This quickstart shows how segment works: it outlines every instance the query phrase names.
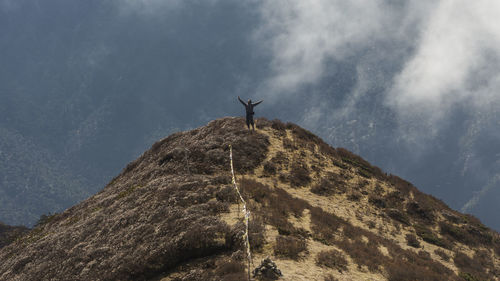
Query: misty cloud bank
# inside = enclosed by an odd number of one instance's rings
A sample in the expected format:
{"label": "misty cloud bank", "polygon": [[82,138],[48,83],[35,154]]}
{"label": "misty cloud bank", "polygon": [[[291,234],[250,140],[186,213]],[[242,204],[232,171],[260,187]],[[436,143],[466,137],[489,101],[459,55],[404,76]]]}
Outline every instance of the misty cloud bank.
{"label": "misty cloud bank", "polygon": [[[460,110],[475,120],[496,114],[500,96],[500,23],[498,19],[500,5],[498,1],[354,1],[316,1],[309,2],[297,1],[264,1],[261,5],[262,24],[256,33],[256,38],[265,42],[265,49],[273,54],[271,64],[274,75],[262,84],[260,93],[272,100],[285,96],[312,95],[307,86],[318,83],[328,75],[328,65],[341,64],[347,60],[356,60],[356,84],[342,101],[343,107],[333,112],[331,106],[318,104],[303,115],[303,122],[313,127],[322,119],[328,119],[330,123],[352,113],[362,100],[372,93],[371,88],[380,87],[384,93],[379,101],[396,115],[398,130],[395,136],[421,152],[434,144],[433,140],[443,133],[442,128],[450,125],[456,111]],[[479,202],[479,198],[492,188],[491,183],[464,205],[463,211],[468,211]],[[471,124],[465,135],[461,136],[462,143],[471,143],[478,133],[473,121],[467,121]],[[373,67],[394,64],[389,73],[373,75]],[[463,158],[470,158],[474,152],[464,144]]]}

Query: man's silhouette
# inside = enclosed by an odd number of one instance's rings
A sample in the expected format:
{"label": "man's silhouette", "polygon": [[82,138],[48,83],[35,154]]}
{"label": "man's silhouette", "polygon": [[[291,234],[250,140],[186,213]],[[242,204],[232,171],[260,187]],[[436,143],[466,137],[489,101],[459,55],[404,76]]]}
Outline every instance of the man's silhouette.
{"label": "man's silhouette", "polygon": [[262,100],[255,103],[251,103],[253,102],[249,99],[247,103],[245,103],[238,95],[238,100],[245,106],[246,112],[246,123],[249,130],[250,130],[250,125],[251,125],[253,130],[255,130],[254,122],[253,117],[254,113],[253,108],[262,102]]}

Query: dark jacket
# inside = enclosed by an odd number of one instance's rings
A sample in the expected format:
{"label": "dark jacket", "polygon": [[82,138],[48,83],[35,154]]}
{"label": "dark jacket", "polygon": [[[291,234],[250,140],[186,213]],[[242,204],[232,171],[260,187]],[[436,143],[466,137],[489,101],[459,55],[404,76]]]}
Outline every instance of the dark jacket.
{"label": "dark jacket", "polygon": [[257,102],[253,103],[249,100],[249,102],[247,103],[243,101],[239,96],[238,99],[245,107],[246,109],[246,114],[249,115],[253,115],[254,113],[253,108],[262,102],[262,100]]}

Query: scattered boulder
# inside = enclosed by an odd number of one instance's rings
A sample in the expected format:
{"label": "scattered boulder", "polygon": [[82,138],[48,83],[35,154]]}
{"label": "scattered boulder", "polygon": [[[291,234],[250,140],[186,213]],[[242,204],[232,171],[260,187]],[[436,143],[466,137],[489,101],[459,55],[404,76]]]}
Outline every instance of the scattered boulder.
{"label": "scattered boulder", "polygon": [[264,259],[258,267],[254,269],[253,273],[253,277],[256,278],[263,280],[276,280],[283,276],[281,272],[277,267],[275,263],[268,257]]}

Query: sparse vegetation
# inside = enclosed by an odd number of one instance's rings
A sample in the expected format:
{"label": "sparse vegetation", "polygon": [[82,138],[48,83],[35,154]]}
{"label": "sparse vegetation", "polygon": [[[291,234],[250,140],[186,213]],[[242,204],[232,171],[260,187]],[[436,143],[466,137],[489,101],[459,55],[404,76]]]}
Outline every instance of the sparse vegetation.
{"label": "sparse vegetation", "polygon": [[46,224],[49,223],[55,219],[58,214],[56,213],[49,213],[47,214],[42,214],[38,220],[35,224],[35,227],[38,227]]}
{"label": "sparse vegetation", "polygon": [[271,176],[271,175],[275,175],[277,171],[277,169],[276,165],[272,162],[266,162],[265,164],[264,162],[263,170],[265,174]]}
{"label": "sparse vegetation", "polygon": [[411,191],[415,191],[416,189],[411,183],[405,180],[404,180],[397,176],[391,174],[386,177],[386,178],[391,185],[406,198],[409,195]]}
{"label": "sparse vegetation", "polygon": [[473,258],[475,260],[484,267],[486,268],[490,268],[491,269],[495,267],[494,263],[488,250],[476,250],[474,255]]}
{"label": "sparse vegetation", "polygon": [[345,239],[336,244],[343,250],[360,266],[366,266],[369,271],[373,272],[378,271],[383,263],[384,259],[382,254],[377,247],[379,243],[373,243],[373,241],[366,243],[360,239],[356,239],[351,241]]}
{"label": "sparse vegetation", "polygon": [[286,165],[288,163],[288,159],[286,155],[282,151],[278,151],[275,156],[271,159],[271,162],[275,164],[280,166],[282,165]]}
{"label": "sparse vegetation", "polygon": [[348,264],[342,253],[336,250],[331,250],[327,251],[322,251],[317,255],[316,260],[316,264],[321,265],[319,266],[324,266],[341,271],[347,270],[347,266]]}
{"label": "sparse vegetation", "polygon": [[487,264],[481,264],[481,261],[475,258],[471,258],[465,254],[461,252],[457,252],[455,255],[454,260],[455,265],[461,270],[460,277],[465,278],[463,277],[472,278],[468,280],[489,280],[490,276],[486,273]]}
{"label": "sparse vegetation", "polygon": [[245,273],[245,266],[242,262],[227,260],[228,261],[221,262],[219,266],[215,269],[213,278],[218,276],[218,280],[225,281],[246,281],[247,277]]}
{"label": "sparse vegetation", "polygon": [[296,147],[293,142],[293,141],[286,137],[285,136],[282,140],[282,144],[284,148],[291,151],[296,149]]}
{"label": "sparse vegetation", "polygon": [[329,274],[325,276],[324,281],[338,281],[338,279],[333,276],[334,275]]}
{"label": "sparse vegetation", "polygon": [[450,224],[445,222],[441,222],[439,223],[440,229],[440,233],[449,237],[459,242],[469,245],[475,244],[475,242],[471,235],[465,231],[461,228]]}
{"label": "sparse vegetation", "polygon": [[384,198],[376,195],[371,195],[370,197],[369,195],[368,202],[370,203],[376,207],[379,208],[384,208],[386,207],[386,203]]}
{"label": "sparse vegetation", "polygon": [[[152,154],[160,156],[157,163],[163,173],[168,174],[203,174],[210,175],[214,174],[218,171],[226,171],[229,164],[228,154],[229,144],[232,144],[235,170],[241,173],[253,171],[265,158],[268,148],[269,142],[268,137],[260,133],[250,134],[242,127],[243,119],[235,120],[215,120],[205,127],[196,129],[189,132],[179,133],[165,139],[160,142],[154,144],[151,150]],[[138,165],[134,163],[134,169]],[[146,157],[149,155],[144,155],[141,157]]]}
{"label": "sparse vegetation", "polygon": [[386,212],[388,216],[396,221],[408,226],[411,225],[409,217],[404,213],[397,209],[387,209]]}
{"label": "sparse vegetation", "polygon": [[276,243],[274,249],[275,256],[276,255],[296,260],[300,258],[300,254],[307,251],[307,244],[305,238],[299,238],[291,236],[280,236],[282,235],[276,237]]}
{"label": "sparse vegetation", "polygon": [[311,192],[316,194],[326,196],[333,195],[335,192],[335,187],[333,183],[326,179],[322,179],[320,183],[316,184],[315,185],[311,187]]}
{"label": "sparse vegetation", "polygon": [[360,201],[360,200],[362,196],[362,194],[361,193],[356,191],[352,191],[347,197],[348,200],[353,201]]}
{"label": "sparse vegetation", "polygon": [[423,225],[419,224],[415,225],[414,224],[414,228],[418,236],[419,236],[425,241],[432,244],[449,249],[451,249],[452,245],[447,241],[438,237],[438,236],[428,228]]}
{"label": "sparse vegetation", "polygon": [[415,235],[411,234],[407,234],[406,237],[407,245],[416,248],[420,248],[420,243],[416,237]]}
{"label": "sparse vegetation", "polygon": [[335,159],[332,159],[332,161],[333,165],[334,165],[342,169],[348,169],[348,166],[340,161]]}
{"label": "sparse vegetation", "polygon": [[469,273],[461,272],[460,271],[459,275],[463,280],[468,281],[480,281],[482,280]]}
{"label": "sparse vegetation", "polygon": [[357,168],[357,172],[362,176],[366,178],[377,177],[375,178],[384,179],[385,175],[379,167],[373,166],[365,160],[359,156],[354,154],[346,149],[342,148],[337,148],[337,153],[343,162],[347,163]]}
{"label": "sparse vegetation", "polygon": [[409,215],[418,220],[420,220],[426,223],[427,224],[432,224],[435,220],[435,215],[432,209],[428,206],[422,204],[418,202],[409,202],[406,207],[408,215]]}
{"label": "sparse vegetation", "polygon": [[216,192],[216,196],[217,200],[224,202],[233,203],[238,203],[239,199],[237,194],[232,186],[228,185],[226,185],[219,188],[220,189]]}
{"label": "sparse vegetation", "polygon": [[260,251],[262,248],[265,242],[265,226],[261,218],[259,217],[255,217],[249,221],[249,239],[252,251]]}
{"label": "sparse vegetation", "polygon": [[310,209],[313,234],[313,238],[327,245],[331,245],[335,243],[335,239],[336,231],[343,225],[345,225],[345,221],[339,217],[333,214],[328,213],[317,207],[314,207]]}
{"label": "sparse vegetation", "polygon": [[440,256],[442,260],[447,261],[451,260],[450,259],[450,258],[446,253],[446,252],[441,249],[437,248],[434,252],[436,255]]}
{"label": "sparse vegetation", "polygon": [[418,252],[418,256],[424,260],[431,260],[431,257],[429,253],[425,251],[421,250]]}
{"label": "sparse vegetation", "polygon": [[329,196],[337,193],[341,194],[345,193],[347,189],[345,181],[337,174],[332,173],[328,173],[326,177],[321,179],[320,183],[314,184],[311,188],[311,192],[312,192],[319,195],[325,196]]}
{"label": "sparse vegetation", "polygon": [[266,207],[269,210],[260,214],[266,223],[275,226],[281,235],[291,235],[299,237],[305,236],[305,230],[294,227],[288,220],[288,216],[292,215],[296,217],[301,217],[304,210],[310,206],[305,200],[295,198],[283,189],[279,188],[272,190],[267,186],[253,180],[244,178],[239,182],[246,197],[252,199]]}
{"label": "sparse vegetation", "polygon": [[388,208],[393,208],[399,210],[400,212],[404,212],[404,208],[403,208],[405,200],[403,193],[399,191],[393,191],[395,192],[391,192],[384,196],[385,198],[386,204]]}
{"label": "sparse vegetation", "polygon": [[277,119],[275,119],[270,122],[272,122],[271,127],[278,132],[281,133],[280,136],[284,135],[286,130],[286,125],[284,123]]}
{"label": "sparse vegetation", "polygon": [[299,140],[303,143],[312,144],[318,144],[324,141],[321,140],[321,139],[309,131],[302,128],[292,123],[287,123],[286,125],[287,129],[291,130],[292,134]]}
{"label": "sparse vegetation", "polygon": [[133,186],[129,187],[125,190],[121,192],[118,194],[117,199],[120,199],[125,198],[137,189],[137,186]]}
{"label": "sparse vegetation", "polygon": [[367,223],[367,224],[369,228],[370,229],[374,229],[376,227],[376,223],[372,220],[369,220]]}
{"label": "sparse vegetation", "polygon": [[307,166],[303,163],[298,163],[296,162],[292,164],[289,179],[290,179],[290,183],[292,187],[298,187],[305,186],[311,182],[310,172]]}
{"label": "sparse vegetation", "polygon": [[379,183],[376,183],[373,191],[373,194],[379,196],[383,196],[384,194],[384,190],[380,185]]}

